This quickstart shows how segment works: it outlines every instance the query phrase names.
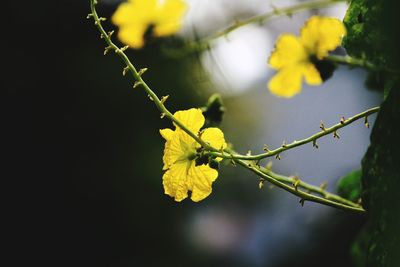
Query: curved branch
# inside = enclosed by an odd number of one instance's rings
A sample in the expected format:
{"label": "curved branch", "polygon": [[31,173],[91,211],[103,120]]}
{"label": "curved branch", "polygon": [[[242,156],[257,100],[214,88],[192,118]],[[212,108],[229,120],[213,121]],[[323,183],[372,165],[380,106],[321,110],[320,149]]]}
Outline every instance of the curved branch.
{"label": "curved branch", "polygon": [[376,113],[380,110],[380,107],[375,107],[355,115],[347,119],[342,118],[342,119],[339,123],[327,128],[321,125],[321,131],[309,137],[299,141],[295,141],[289,144],[284,144],[280,147],[273,150],[269,150],[265,153],[260,154],[256,155],[245,155],[228,153],[214,152],[208,152],[207,154],[214,156],[223,158],[228,159],[255,160],[259,160],[270,157],[279,155],[280,153],[308,143],[313,143],[313,145],[317,147],[316,140],[326,135],[334,133],[334,137],[338,137],[337,130],[346,126],[360,119],[364,118],[366,121],[366,126],[368,122],[366,119],[369,115]]}

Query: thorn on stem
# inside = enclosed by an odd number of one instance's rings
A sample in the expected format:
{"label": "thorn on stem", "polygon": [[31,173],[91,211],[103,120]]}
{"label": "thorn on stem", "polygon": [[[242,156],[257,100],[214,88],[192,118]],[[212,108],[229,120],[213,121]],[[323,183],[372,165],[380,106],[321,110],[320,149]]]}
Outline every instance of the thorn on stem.
{"label": "thorn on stem", "polygon": [[343,117],[341,117],[340,122],[340,124],[344,125],[343,124],[345,123],[346,119]]}
{"label": "thorn on stem", "polygon": [[265,144],[264,143],[263,150],[266,152],[270,152],[270,151],[267,145]]}
{"label": "thorn on stem", "polygon": [[163,119],[164,118],[166,114],[165,113],[161,113],[160,118]]}
{"label": "thorn on stem", "polygon": [[286,141],[283,141],[282,146],[282,148],[286,148],[287,146]]}
{"label": "thorn on stem", "polygon": [[325,191],[327,187],[328,183],[326,180],[325,182],[321,183],[320,188],[321,190]]}
{"label": "thorn on stem", "polygon": [[251,150],[249,150],[246,154],[246,156],[251,156]]}
{"label": "thorn on stem", "polygon": [[324,124],[321,120],[320,127],[320,129],[323,131],[327,130],[326,129]]}
{"label": "thorn on stem", "polygon": [[231,160],[230,162],[233,167],[236,167],[236,164],[234,160]]}
{"label": "thorn on stem", "polygon": [[169,97],[169,95],[165,95],[167,96],[162,96],[160,101],[161,101],[162,104],[164,104],[167,100]]}
{"label": "thorn on stem", "polygon": [[306,199],[300,199],[299,202],[303,208],[305,200]]}
{"label": "thorn on stem", "polygon": [[340,137],[337,132],[338,131],[334,131],[333,136],[335,138],[340,139]]}
{"label": "thorn on stem", "polygon": [[370,126],[368,119],[368,116],[365,116],[364,124],[366,128],[369,128]]}
{"label": "thorn on stem", "polygon": [[298,191],[298,185],[299,185],[301,181],[300,180],[297,176],[294,176],[293,179],[292,185],[293,185],[296,191]]}
{"label": "thorn on stem", "polygon": [[91,13],[89,13],[86,18],[87,19],[93,18],[95,16]]}
{"label": "thorn on stem", "polygon": [[261,178],[259,182],[259,189],[262,189],[264,187],[265,179],[263,179]]}
{"label": "thorn on stem", "polygon": [[129,69],[129,66],[126,66],[123,70],[123,76],[124,76],[128,73]]}
{"label": "thorn on stem", "polygon": [[142,82],[138,81],[134,81],[136,82],[134,83],[133,88],[137,88],[138,86],[142,85]]}
{"label": "thorn on stem", "polygon": [[152,96],[148,94],[148,98],[152,101],[154,101],[153,97]]}
{"label": "thorn on stem", "polygon": [[108,20],[104,17],[99,17],[99,21],[101,21],[102,22]]}
{"label": "thorn on stem", "polygon": [[112,49],[114,48],[111,46],[107,46],[104,51],[103,54],[104,55],[105,55]]}
{"label": "thorn on stem", "polygon": [[312,144],[314,148],[318,149],[319,147],[317,143],[317,139],[313,140]]}
{"label": "thorn on stem", "polygon": [[108,32],[108,37],[111,38],[111,37],[114,33],[114,30]]}
{"label": "thorn on stem", "polygon": [[138,75],[141,76],[149,69],[147,68],[143,68],[139,70]]}
{"label": "thorn on stem", "polygon": [[128,45],[126,46],[125,46],[121,48],[120,49],[121,52],[125,52],[129,47]]}
{"label": "thorn on stem", "polygon": [[274,157],[278,160],[281,160],[280,154],[278,154]]}

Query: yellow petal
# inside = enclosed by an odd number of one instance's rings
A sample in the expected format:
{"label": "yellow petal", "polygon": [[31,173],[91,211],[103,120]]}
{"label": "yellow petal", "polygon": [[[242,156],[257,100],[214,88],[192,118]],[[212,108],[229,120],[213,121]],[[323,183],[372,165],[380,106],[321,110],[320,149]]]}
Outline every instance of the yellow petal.
{"label": "yellow petal", "polygon": [[157,16],[157,0],[128,0],[130,1],[120,4],[116,11],[112,17],[112,22],[116,25],[120,27],[119,31],[118,36],[121,42],[128,45],[133,48],[139,48],[143,47],[144,43],[143,35],[147,29],[155,20]]}
{"label": "yellow petal", "polygon": [[128,24],[130,25],[125,25],[120,27],[120,29],[118,33],[118,37],[121,42],[125,44],[130,46],[132,48],[138,49],[143,47],[144,45],[144,34],[147,29],[147,25],[145,24]]}
{"label": "yellow petal", "polygon": [[163,170],[167,170],[172,163],[173,165],[173,159],[171,159],[171,140],[173,139],[175,132],[170,129],[167,128],[165,129],[160,130],[160,133],[162,136],[166,141],[164,151],[163,159],[164,167],[163,165]]}
{"label": "yellow petal", "polygon": [[162,129],[161,128],[160,133],[164,139],[168,141],[171,140],[174,134],[174,131],[168,128],[164,129]]}
{"label": "yellow petal", "polygon": [[[201,127],[204,125],[205,119],[200,109],[192,108],[188,110],[179,111],[175,112],[174,117],[178,120],[191,131],[195,133],[198,133]],[[174,125],[179,129],[180,129],[179,126]]]}
{"label": "yellow petal", "polygon": [[182,0],[166,0],[159,10],[157,17],[155,21],[154,36],[167,36],[175,33],[179,31],[182,25],[182,19],[187,9],[186,3]]}
{"label": "yellow petal", "polygon": [[306,47],[309,53],[316,55],[320,60],[327,55],[329,51],[331,51],[338,47],[341,43],[342,38],[346,33],[346,29],[342,22],[335,18],[329,18],[325,17],[313,16],[307,21],[301,31],[301,40],[302,44]]}
{"label": "yellow petal", "polygon": [[196,141],[184,132],[177,130],[173,134],[170,139],[165,144],[163,160],[164,164],[164,170],[170,168],[174,163],[180,162],[189,161],[189,159],[193,157],[196,152]]}
{"label": "yellow petal", "polygon": [[303,74],[305,78],[305,81],[310,85],[319,85],[322,83],[322,79],[320,74],[319,72],[314,65],[315,64],[310,63],[307,63],[303,64]]}
{"label": "yellow petal", "polygon": [[183,162],[172,165],[170,169],[163,175],[163,185],[165,194],[170,195],[168,196],[174,197],[175,201],[179,202],[186,198],[188,190],[189,190],[188,185],[188,164],[192,164],[189,162]]}
{"label": "yellow petal", "polygon": [[306,60],[308,56],[303,46],[300,41],[296,36],[289,34],[282,34],[278,39],[275,46],[275,49],[271,55],[268,62],[273,68],[278,69],[296,64],[299,62]]}
{"label": "yellow petal", "polygon": [[216,170],[211,168],[207,165],[194,166],[194,164],[189,168],[188,175],[192,183],[192,190],[191,199],[195,202],[200,201],[209,196],[212,191],[212,183],[217,179],[218,173]]}
{"label": "yellow petal", "polygon": [[223,132],[218,128],[210,127],[212,128],[209,128],[205,129],[200,138],[209,144],[214,148],[219,149],[225,149],[227,145],[225,141]]}
{"label": "yellow petal", "polygon": [[277,96],[289,98],[297,94],[301,91],[302,73],[303,69],[301,64],[297,66],[287,67],[282,69],[269,81],[268,86],[270,91]]}

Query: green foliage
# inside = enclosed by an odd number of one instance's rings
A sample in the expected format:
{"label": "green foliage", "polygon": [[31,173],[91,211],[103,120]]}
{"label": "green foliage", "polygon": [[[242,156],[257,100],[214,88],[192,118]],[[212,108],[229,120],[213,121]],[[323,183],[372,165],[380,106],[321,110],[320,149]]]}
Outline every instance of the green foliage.
{"label": "green foliage", "polygon": [[352,0],[344,20],[348,33],[343,40],[343,44],[346,48],[349,54],[358,58],[367,58],[375,64],[386,64],[385,50],[383,49],[386,37],[382,32],[379,26],[379,15],[381,11],[380,5],[383,0],[375,0],[373,5],[365,3],[372,1],[366,0]]}
{"label": "green foliage", "polygon": [[345,176],[340,179],[338,183],[338,191],[339,195],[354,202],[356,202],[361,196],[361,170],[357,170],[352,172],[351,172]]}
{"label": "green foliage", "polygon": [[[345,17],[344,22],[348,32],[347,36],[343,40],[343,44],[347,51],[351,56],[368,60],[378,66],[383,66],[392,69],[400,69],[398,45],[399,37],[398,27],[392,27],[399,24],[399,19],[397,13],[393,13],[393,9],[399,8],[400,4],[395,1],[373,0],[352,0]],[[385,91],[385,97],[392,87],[394,81],[398,80],[398,74],[392,74],[381,72],[370,72],[365,84],[370,88],[377,89],[381,91]]]}

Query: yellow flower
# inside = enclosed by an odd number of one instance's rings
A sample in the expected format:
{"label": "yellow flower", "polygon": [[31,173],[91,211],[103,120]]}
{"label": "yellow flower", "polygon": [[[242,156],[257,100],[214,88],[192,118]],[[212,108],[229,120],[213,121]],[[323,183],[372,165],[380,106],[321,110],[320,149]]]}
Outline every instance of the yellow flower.
{"label": "yellow flower", "polygon": [[[165,194],[169,195],[179,202],[188,197],[188,191],[191,191],[191,200],[197,202],[207,197],[212,191],[212,184],[216,179],[218,175],[218,171],[210,167],[207,158],[207,163],[201,162],[202,158],[199,158],[199,153],[201,146],[191,137],[181,129],[175,125],[176,129],[174,131],[170,129],[161,129],[160,133],[166,141],[165,146],[163,159],[164,165],[163,170],[166,170],[163,176],[163,183]],[[222,149],[226,148],[226,144],[223,132],[217,128],[206,128],[199,134],[200,128],[204,125],[205,119],[200,109],[191,108],[193,109],[175,112],[174,117],[180,121],[191,131],[198,134],[201,139],[216,149]]]}
{"label": "yellow flower", "polygon": [[187,8],[187,6],[183,0],[129,0],[120,5],[112,17],[112,22],[120,27],[118,36],[121,41],[133,48],[139,48],[143,47],[145,41],[144,36],[149,27],[152,27],[152,34],[156,37],[168,36],[174,34],[180,30],[183,16]]}
{"label": "yellow flower", "polygon": [[272,53],[269,59],[269,63],[273,68],[278,70],[278,73],[269,81],[268,86],[271,92],[277,96],[286,97],[291,97],[299,93],[301,89],[302,78],[304,77],[306,82],[311,85],[318,85],[322,83],[322,77],[313,63],[314,60],[322,60],[328,53],[336,48],[340,45],[342,38],[346,32],[345,26],[338,19],[315,16],[312,16],[305,24],[301,30],[300,38],[291,34],[282,34],[276,42],[275,49]]}

